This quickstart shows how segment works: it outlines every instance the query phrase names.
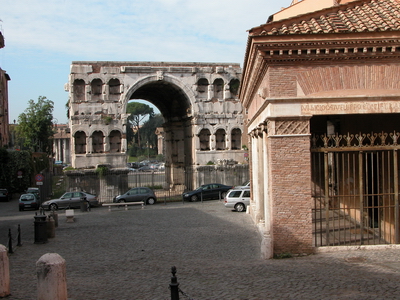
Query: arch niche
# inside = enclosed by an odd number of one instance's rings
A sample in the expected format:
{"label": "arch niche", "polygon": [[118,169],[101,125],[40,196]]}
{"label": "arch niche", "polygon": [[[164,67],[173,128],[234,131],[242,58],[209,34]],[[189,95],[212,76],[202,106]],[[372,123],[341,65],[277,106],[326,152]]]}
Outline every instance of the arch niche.
{"label": "arch niche", "polygon": [[195,97],[192,91],[185,87],[185,85],[174,77],[164,76],[150,76],[143,78],[130,87],[126,94],[125,100],[123,104],[123,111],[126,112],[128,102],[132,100],[146,100],[157,106],[165,121],[163,125],[165,146],[165,171],[167,183],[171,186],[185,184],[186,180],[192,180],[185,177],[185,167],[192,165],[194,160],[193,153],[193,128],[191,112]]}

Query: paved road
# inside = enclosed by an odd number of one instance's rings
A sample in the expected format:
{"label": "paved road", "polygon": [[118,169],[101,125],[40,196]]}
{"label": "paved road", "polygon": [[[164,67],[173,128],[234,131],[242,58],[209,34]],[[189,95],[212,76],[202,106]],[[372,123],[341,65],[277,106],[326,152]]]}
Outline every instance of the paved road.
{"label": "paved road", "polygon": [[[89,212],[75,211],[76,223],[66,223],[64,211],[59,213],[59,226],[56,230],[56,237],[51,239],[45,244],[34,244],[34,211],[18,212],[16,199],[8,203],[0,203],[0,243],[7,244],[8,227],[15,233],[20,223],[22,231],[22,247],[16,247],[14,254],[10,254],[11,296],[7,299],[36,299],[36,262],[44,253],[59,253],[67,262],[68,295],[71,300],[150,299],[170,299],[169,286],[172,266],[177,266],[177,275],[181,290],[193,299],[400,299],[400,249],[379,249],[364,251],[337,251],[287,259],[261,260],[259,249],[260,241],[249,215],[230,211],[219,201],[210,201],[202,203],[180,203],[158,204],[141,209],[137,207],[129,210],[118,209],[108,212],[107,208],[96,208]],[[179,299],[189,299],[182,294]]]}

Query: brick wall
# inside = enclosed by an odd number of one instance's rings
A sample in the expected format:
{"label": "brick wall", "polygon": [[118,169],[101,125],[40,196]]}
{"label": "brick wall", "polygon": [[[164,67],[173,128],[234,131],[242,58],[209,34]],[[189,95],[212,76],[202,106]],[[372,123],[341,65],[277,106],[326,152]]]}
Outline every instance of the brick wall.
{"label": "brick wall", "polygon": [[297,136],[294,135],[285,137],[270,137],[269,142],[270,164],[270,174],[271,178],[270,182],[273,211],[273,224],[274,254],[289,253],[297,254],[306,253],[310,253],[313,251],[312,242],[312,210],[310,180],[311,176],[310,145],[309,136]]}

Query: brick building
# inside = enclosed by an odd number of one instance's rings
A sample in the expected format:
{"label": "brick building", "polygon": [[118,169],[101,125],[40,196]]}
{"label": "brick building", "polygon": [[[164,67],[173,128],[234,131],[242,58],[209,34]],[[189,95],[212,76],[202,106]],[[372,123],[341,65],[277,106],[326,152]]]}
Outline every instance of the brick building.
{"label": "brick building", "polygon": [[400,131],[400,62],[400,0],[378,0],[335,1],[304,0],[293,1],[291,6],[270,17],[267,23],[251,29],[248,38],[239,97],[246,111],[246,123],[249,135],[252,187],[252,200],[250,212],[262,235],[262,252],[266,259],[280,253],[310,253],[320,246],[387,244],[399,243],[399,160],[398,155]]}
{"label": "brick building", "polygon": [[[8,147],[9,143],[9,128],[8,101],[8,82],[10,78],[6,71],[0,68],[0,147]],[[4,37],[0,31],[0,49],[5,46]]]}

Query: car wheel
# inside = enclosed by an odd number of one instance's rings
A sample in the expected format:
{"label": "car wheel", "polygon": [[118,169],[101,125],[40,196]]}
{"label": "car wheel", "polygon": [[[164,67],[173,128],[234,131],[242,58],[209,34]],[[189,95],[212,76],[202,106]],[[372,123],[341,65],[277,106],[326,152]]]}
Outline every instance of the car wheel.
{"label": "car wheel", "polygon": [[191,201],[194,202],[198,201],[198,196],[196,195],[192,195],[190,198]]}
{"label": "car wheel", "polygon": [[25,210],[21,207],[19,207],[19,211],[22,211]]}
{"label": "car wheel", "polygon": [[222,192],[221,195],[221,199],[224,199],[227,193],[228,192]]}
{"label": "car wheel", "polygon": [[148,200],[147,198],[147,203],[148,205],[152,205],[155,204],[156,200],[153,198],[149,198]]}
{"label": "car wheel", "polygon": [[52,211],[58,210],[58,208],[57,204],[53,203],[49,205],[49,210]]}
{"label": "car wheel", "polygon": [[118,203],[125,203],[126,202],[125,199],[120,199],[119,198]]}
{"label": "car wheel", "polygon": [[240,203],[239,203],[235,205],[235,210],[238,212],[242,212],[246,210],[244,209],[246,209],[244,204]]}

